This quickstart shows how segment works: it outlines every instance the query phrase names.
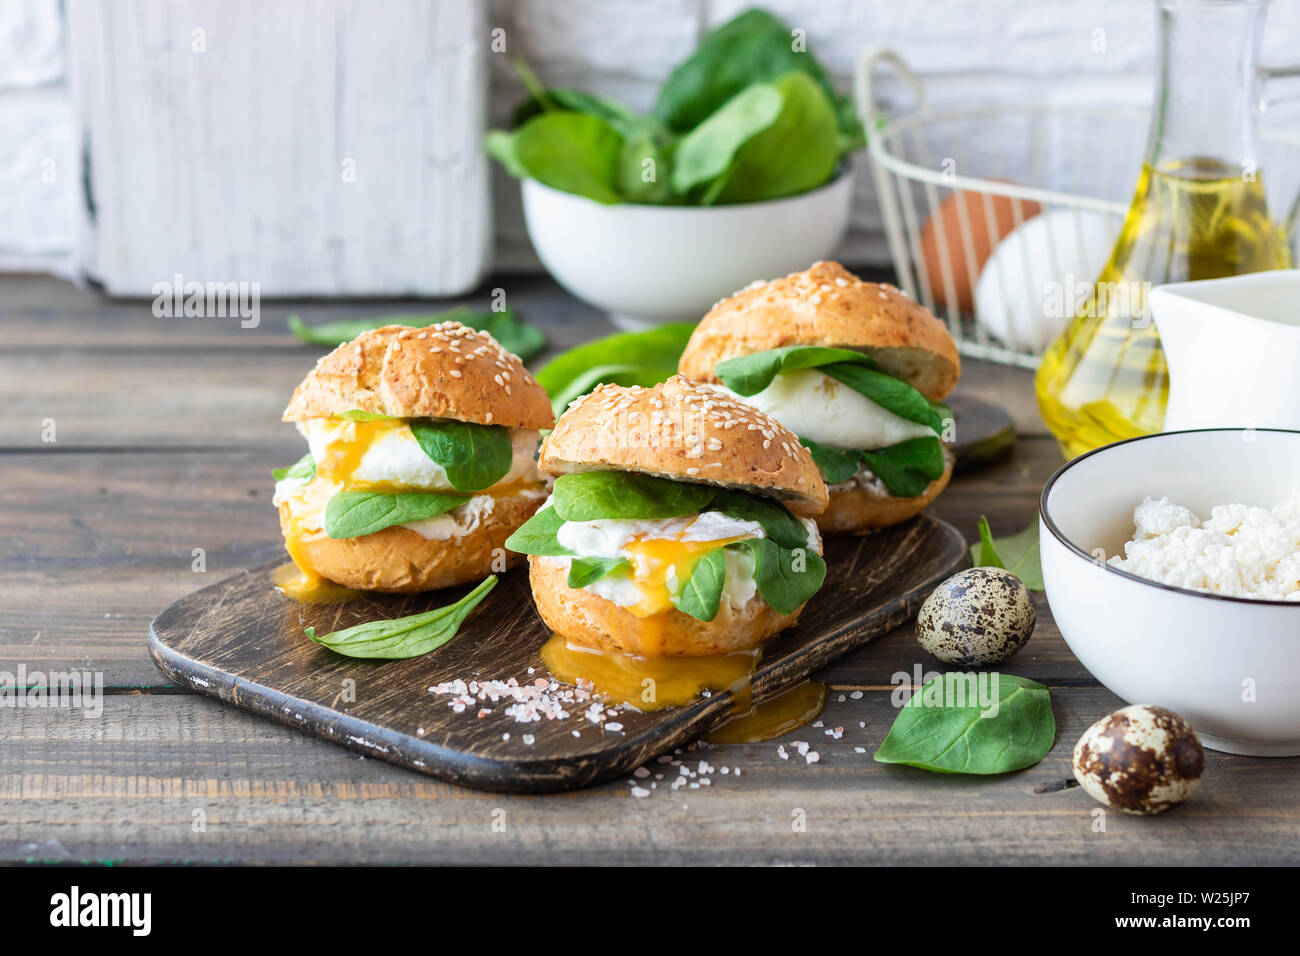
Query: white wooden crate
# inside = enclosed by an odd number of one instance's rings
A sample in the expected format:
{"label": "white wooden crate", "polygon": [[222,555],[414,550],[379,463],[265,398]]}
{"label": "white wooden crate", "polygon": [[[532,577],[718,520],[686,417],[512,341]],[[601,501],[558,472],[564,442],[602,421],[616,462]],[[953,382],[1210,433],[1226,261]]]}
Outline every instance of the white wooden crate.
{"label": "white wooden crate", "polygon": [[91,0],[71,0],[67,8],[72,92],[85,168],[86,193],[78,214],[77,265],[114,295],[148,295],[159,281],[257,281],[263,295],[451,295],[474,286],[487,269],[491,236],[486,159],[481,148],[486,113],[488,32],[485,0]]}

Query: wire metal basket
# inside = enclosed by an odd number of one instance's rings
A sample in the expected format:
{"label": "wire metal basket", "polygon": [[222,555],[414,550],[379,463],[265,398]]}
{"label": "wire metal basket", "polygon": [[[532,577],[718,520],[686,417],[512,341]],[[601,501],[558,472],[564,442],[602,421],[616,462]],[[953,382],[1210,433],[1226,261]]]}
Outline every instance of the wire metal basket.
{"label": "wire metal basket", "polygon": [[[1031,369],[1102,271],[1121,228],[1143,160],[1148,113],[1136,110],[1031,106],[933,110],[926,105],[922,81],[889,48],[866,49],[856,66],[854,90],[858,111],[869,132],[869,155],[887,242],[901,289],[945,321],[962,354]],[[1262,136],[1261,167],[1270,170],[1265,183],[1275,210],[1288,208],[1279,201],[1300,191],[1300,136],[1275,134]],[[915,108],[903,116],[887,117],[874,96],[874,76],[883,63],[899,73],[915,97]]]}

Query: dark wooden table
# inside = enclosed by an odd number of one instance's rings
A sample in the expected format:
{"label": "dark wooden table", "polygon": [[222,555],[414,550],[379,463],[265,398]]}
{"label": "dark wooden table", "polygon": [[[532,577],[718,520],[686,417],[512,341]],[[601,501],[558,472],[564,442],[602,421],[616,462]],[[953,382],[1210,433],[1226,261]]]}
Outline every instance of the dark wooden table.
{"label": "dark wooden table", "polygon": [[[503,796],[460,789],[343,750],[167,685],[148,658],[144,639],[150,618],[173,601],[204,585],[281,554],[269,469],[298,459],[302,440],[278,418],[290,391],[323,350],[301,344],[285,331],[285,314],[298,310],[309,320],[427,309],[407,303],[263,304],[260,327],[243,330],[236,319],[156,319],[148,302],[111,302],[51,279],[0,279],[0,672],[86,670],[102,674],[106,692],[100,717],[65,709],[0,709],[0,859],[11,861],[682,863],[1244,864],[1300,862],[1300,761],[1208,754],[1204,784],[1192,803],[1155,819],[1108,814],[1099,830],[1095,803],[1072,783],[1069,752],[1083,729],[1122,702],[1098,685],[1067,650],[1041,597],[1037,635],[1005,669],[1044,682],[1053,692],[1059,739],[1048,757],[1027,771],[990,779],[939,775],[873,763],[871,755],[893,721],[892,675],[937,668],[905,626],[822,672],[831,690],[822,728],[807,727],[783,741],[700,749],[675,756],[709,784],[668,790],[678,765],[653,765],[665,780],[645,798],[633,797],[630,779],[558,797]],[[1061,459],[1035,412],[1028,372],[970,361],[959,390],[1000,403],[1016,418],[1020,441],[1007,461],[957,478],[933,510],[971,537],[982,512],[1000,535],[1020,529],[1034,517],[1039,489]],[[602,318],[540,278],[505,278],[509,301],[562,348],[608,330]],[[818,762],[799,757],[794,740],[809,742]]]}

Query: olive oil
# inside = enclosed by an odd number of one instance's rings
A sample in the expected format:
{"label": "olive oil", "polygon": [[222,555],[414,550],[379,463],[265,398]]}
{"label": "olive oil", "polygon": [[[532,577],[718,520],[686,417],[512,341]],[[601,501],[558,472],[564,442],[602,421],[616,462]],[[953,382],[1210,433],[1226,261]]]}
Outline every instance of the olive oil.
{"label": "olive oil", "polygon": [[1143,168],[1135,194],[1112,254],[1091,292],[1042,359],[1034,387],[1042,416],[1069,459],[1107,443],[1161,430],[1168,389],[1168,375],[1158,336],[1147,309],[1146,296],[1153,285],[1291,267],[1291,258],[1284,233],[1269,215],[1261,174],[1244,174],[1242,169],[1214,159],[1195,157]]}

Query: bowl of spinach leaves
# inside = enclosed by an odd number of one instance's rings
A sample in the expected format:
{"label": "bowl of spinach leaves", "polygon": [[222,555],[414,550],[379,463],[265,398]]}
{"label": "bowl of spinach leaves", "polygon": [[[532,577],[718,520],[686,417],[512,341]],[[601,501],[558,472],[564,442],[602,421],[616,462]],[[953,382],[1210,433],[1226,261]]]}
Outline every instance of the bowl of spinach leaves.
{"label": "bowl of spinach leaves", "polygon": [[715,30],[666,79],[649,114],[640,114],[614,100],[575,89],[543,86],[522,63],[519,72],[530,92],[514,113],[511,129],[490,131],[485,148],[521,181],[525,217],[534,248],[551,274],[573,294],[608,311],[617,326],[635,328],[699,317],[717,300],[753,280],[788,273],[833,253],[847,229],[852,186],[847,157],[864,143],[863,131],[848,97],[836,93],[824,68],[807,49],[799,34],[765,11],[752,8]]}

